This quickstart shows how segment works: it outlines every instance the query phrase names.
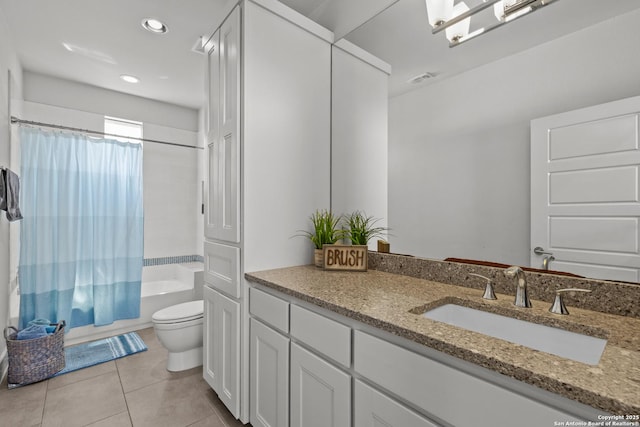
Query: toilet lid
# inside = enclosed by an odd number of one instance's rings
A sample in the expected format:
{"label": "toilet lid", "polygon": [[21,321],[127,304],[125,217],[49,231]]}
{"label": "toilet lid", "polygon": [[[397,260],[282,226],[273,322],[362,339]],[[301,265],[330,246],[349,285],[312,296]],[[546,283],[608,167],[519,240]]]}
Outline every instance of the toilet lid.
{"label": "toilet lid", "polygon": [[160,310],[154,313],[152,317],[152,321],[158,323],[168,323],[183,322],[197,319],[203,317],[203,300],[197,300],[171,306]]}

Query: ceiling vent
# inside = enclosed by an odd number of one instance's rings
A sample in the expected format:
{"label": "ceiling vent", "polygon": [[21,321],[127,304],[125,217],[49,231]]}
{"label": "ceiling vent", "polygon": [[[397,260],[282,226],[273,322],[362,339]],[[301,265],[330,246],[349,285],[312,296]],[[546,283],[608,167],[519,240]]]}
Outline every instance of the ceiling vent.
{"label": "ceiling vent", "polygon": [[436,76],[434,73],[426,72],[421,74],[420,74],[408,80],[407,81],[408,84],[418,84],[428,79],[434,78]]}

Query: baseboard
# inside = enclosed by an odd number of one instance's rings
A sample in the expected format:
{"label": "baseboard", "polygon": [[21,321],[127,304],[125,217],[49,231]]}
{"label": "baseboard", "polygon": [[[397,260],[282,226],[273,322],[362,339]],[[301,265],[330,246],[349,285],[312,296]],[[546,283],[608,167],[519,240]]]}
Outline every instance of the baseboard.
{"label": "baseboard", "polygon": [[0,383],[1,385],[4,381],[7,375],[8,371],[8,353],[6,347],[1,354],[0,352]]}

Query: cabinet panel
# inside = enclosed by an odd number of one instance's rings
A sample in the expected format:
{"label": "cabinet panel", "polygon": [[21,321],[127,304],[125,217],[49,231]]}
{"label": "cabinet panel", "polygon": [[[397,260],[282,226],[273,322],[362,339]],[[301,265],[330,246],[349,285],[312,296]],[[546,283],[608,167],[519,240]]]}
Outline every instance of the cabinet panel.
{"label": "cabinet panel", "polygon": [[219,379],[217,373],[216,332],[215,321],[216,323],[215,311],[216,291],[207,286],[203,286],[203,299],[204,303],[203,316],[203,377],[212,389],[219,390]]}
{"label": "cabinet panel", "polygon": [[240,298],[241,279],[240,266],[240,249],[236,247],[204,241],[204,280],[211,286],[233,297]]}
{"label": "cabinet panel", "polygon": [[318,357],[292,342],[291,352],[291,425],[302,427],[349,427],[351,418],[351,397],[350,376]]}
{"label": "cabinet panel", "polygon": [[239,418],[239,412],[240,398],[239,394],[240,388],[240,366],[239,362],[240,352],[240,303],[232,300],[220,293],[216,293],[215,314],[216,341],[217,363],[218,363],[217,370],[219,377],[219,387],[215,390],[221,400],[235,418]]}
{"label": "cabinet panel", "polygon": [[415,412],[409,409],[385,395],[358,380],[355,381],[354,406],[354,423],[355,427],[438,427],[438,425],[433,423]]}
{"label": "cabinet panel", "polygon": [[263,324],[255,319],[251,319],[250,344],[250,367],[251,371],[250,388],[251,397],[250,422],[255,427],[289,427],[289,339]]}
{"label": "cabinet panel", "polygon": [[343,365],[347,367],[351,366],[351,329],[348,327],[328,318],[292,304],[290,309],[291,321],[290,327],[292,336],[298,339]]}
{"label": "cabinet panel", "polygon": [[208,52],[206,81],[207,87],[207,103],[208,107],[207,122],[207,143],[215,141],[219,134],[219,107],[220,91],[219,50],[219,31],[216,31],[208,41],[206,45],[210,47]]}
{"label": "cabinet panel", "polygon": [[[500,425],[513,425],[515,419],[519,426],[536,427],[547,425],[554,425],[554,421],[580,420],[556,409],[421,355],[356,330],[354,334],[354,369],[370,380],[429,413],[453,425],[460,426],[492,427]],[[501,410],[489,411],[485,409],[494,407],[498,401]]]}

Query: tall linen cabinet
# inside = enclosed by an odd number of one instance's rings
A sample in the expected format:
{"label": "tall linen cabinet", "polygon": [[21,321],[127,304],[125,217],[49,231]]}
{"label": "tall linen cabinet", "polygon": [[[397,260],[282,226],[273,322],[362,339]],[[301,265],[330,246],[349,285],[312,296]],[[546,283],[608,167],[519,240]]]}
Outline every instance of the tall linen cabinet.
{"label": "tall linen cabinet", "polygon": [[249,340],[248,287],[244,279],[244,272],[311,263],[313,248],[307,239],[295,236],[298,230],[309,229],[308,219],[313,210],[330,207],[331,51],[332,33],[276,1],[266,0],[246,0],[240,2],[209,40],[207,64],[208,99],[205,196],[205,235],[204,252],[205,268],[204,357],[203,376],[234,416],[246,423],[249,417]]}

